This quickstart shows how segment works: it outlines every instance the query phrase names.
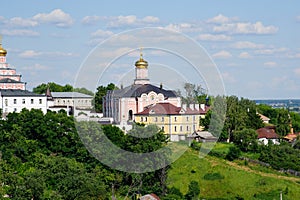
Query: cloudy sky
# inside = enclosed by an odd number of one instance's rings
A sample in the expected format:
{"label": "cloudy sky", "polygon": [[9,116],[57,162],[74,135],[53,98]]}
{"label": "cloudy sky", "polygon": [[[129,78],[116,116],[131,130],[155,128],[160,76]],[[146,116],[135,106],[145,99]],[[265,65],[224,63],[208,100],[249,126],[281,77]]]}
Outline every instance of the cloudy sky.
{"label": "cloudy sky", "polygon": [[[154,27],[178,32],[190,38],[202,47],[217,66],[227,94],[254,99],[281,98],[300,98],[300,2],[295,0],[278,1],[274,0],[257,0],[247,1],[233,0],[219,1],[215,0],[207,1],[196,0],[178,1],[160,1],[156,0],[148,1],[104,1],[80,0],[76,1],[60,0],[30,0],[24,1],[10,0],[1,3],[0,22],[0,33],[3,37],[2,46],[8,50],[7,60],[11,67],[16,68],[18,73],[22,73],[22,79],[26,82],[29,90],[40,83],[55,82],[62,84],[73,84],[82,65],[97,45],[116,34],[139,28]],[[128,52],[128,58],[113,63],[121,67],[116,70],[112,70],[101,83],[110,82],[120,83],[119,77],[124,77],[124,69],[132,71],[134,62],[140,54],[131,46],[120,46],[112,52],[109,50],[102,52],[101,56],[106,56],[111,58],[124,50]],[[187,71],[183,64],[169,56],[166,52],[148,51],[146,45],[144,55],[151,67],[151,62],[156,63],[169,59],[168,68],[180,65]],[[133,37],[122,37],[128,44],[132,44]],[[165,38],[161,37],[162,43]]]}

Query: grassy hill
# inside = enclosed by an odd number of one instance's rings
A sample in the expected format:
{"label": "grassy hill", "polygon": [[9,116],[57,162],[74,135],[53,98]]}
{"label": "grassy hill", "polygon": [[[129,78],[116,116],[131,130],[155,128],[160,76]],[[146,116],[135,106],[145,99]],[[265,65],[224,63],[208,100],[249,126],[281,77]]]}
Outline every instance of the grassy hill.
{"label": "grassy hill", "polygon": [[184,194],[187,192],[189,183],[194,180],[198,182],[200,186],[200,199],[246,199],[277,200],[280,196],[280,191],[282,191],[284,200],[293,200],[300,199],[300,178],[287,176],[269,168],[268,168],[246,163],[243,161],[230,162],[222,159],[210,156],[206,156],[205,158],[200,158],[197,151],[190,149],[177,160],[177,161],[173,163],[168,175],[168,187],[176,187]]}

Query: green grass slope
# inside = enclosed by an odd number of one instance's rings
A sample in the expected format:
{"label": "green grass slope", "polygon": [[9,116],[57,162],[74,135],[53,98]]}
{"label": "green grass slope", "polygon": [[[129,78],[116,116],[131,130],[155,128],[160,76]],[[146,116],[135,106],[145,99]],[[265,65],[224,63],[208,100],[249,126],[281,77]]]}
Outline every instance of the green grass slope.
{"label": "green grass slope", "polygon": [[184,194],[187,192],[189,183],[193,180],[199,182],[200,188],[200,199],[250,199],[277,200],[280,196],[280,191],[282,191],[283,197],[284,200],[295,200],[300,199],[300,178],[286,176],[283,174],[278,173],[270,169],[266,170],[260,170],[261,167],[256,168],[252,166],[246,166],[237,162],[231,162],[218,158],[210,156],[206,156],[205,158],[200,158],[198,152],[190,149],[182,155],[177,161],[173,163],[168,174],[168,188],[173,186],[179,189]]}

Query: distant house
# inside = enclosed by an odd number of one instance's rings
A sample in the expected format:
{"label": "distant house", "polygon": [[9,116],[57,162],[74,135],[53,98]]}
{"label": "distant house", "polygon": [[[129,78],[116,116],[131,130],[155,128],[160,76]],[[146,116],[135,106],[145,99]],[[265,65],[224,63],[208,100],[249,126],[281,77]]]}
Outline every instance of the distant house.
{"label": "distant house", "polygon": [[48,109],[52,111],[54,111],[65,110],[67,113],[72,114],[76,117],[83,113],[89,114],[92,109],[92,102],[93,96],[88,95],[76,92],[52,92],[51,93],[49,89],[47,89],[46,96],[47,96],[48,104]]}
{"label": "distant house", "polygon": [[194,140],[200,142],[215,142],[219,139],[217,137],[213,136],[210,132],[206,131],[197,131],[193,132],[190,136],[189,134],[187,137],[189,140],[189,145],[191,145],[191,141]]}
{"label": "distant house", "polygon": [[272,142],[274,144],[279,144],[279,136],[275,131],[275,127],[273,126],[266,126],[268,127],[264,127],[256,130],[256,131],[258,135],[258,139],[262,144],[266,145],[270,142]]}
{"label": "distant house", "polygon": [[264,122],[262,123],[269,124],[270,118],[267,117],[259,113],[257,114],[261,117],[259,118]]}
{"label": "distant house", "polygon": [[299,133],[295,133],[286,135],[283,139],[289,142],[292,142],[296,140],[298,136],[299,138],[300,136],[300,131]]}

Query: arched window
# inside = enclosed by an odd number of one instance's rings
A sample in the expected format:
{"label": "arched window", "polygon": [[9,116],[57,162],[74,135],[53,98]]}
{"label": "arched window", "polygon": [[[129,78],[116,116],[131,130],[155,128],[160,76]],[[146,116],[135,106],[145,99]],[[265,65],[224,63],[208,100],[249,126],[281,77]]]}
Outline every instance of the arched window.
{"label": "arched window", "polygon": [[129,110],[128,116],[128,120],[132,120],[133,118],[133,111],[131,110]]}

